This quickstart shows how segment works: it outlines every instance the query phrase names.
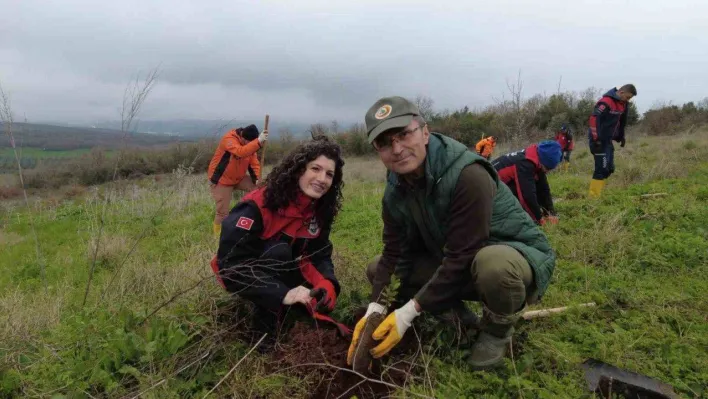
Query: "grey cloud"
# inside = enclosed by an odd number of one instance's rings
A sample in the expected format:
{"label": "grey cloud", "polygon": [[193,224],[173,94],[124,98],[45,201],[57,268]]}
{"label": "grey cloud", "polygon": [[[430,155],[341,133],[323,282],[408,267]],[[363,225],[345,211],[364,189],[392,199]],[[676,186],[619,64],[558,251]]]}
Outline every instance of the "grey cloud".
{"label": "grey cloud", "polygon": [[137,73],[161,65],[160,81],[145,106],[144,118],[253,118],[267,110],[272,114],[301,122],[320,120],[360,121],[364,110],[379,97],[394,94],[413,96],[419,93],[431,96],[439,107],[484,106],[504,92],[506,79],[513,79],[521,68],[527,95],[554,91],[561,75],[564,89],[579,90],[592,86],[602,89],[634,81],[641,91],[636,101],[644,110],[658,100],[690,101],[704,97],[708,79],[704,72],[708,63],[708,30],[699,16],[708,14],[708,5],[698,1],[623,3],[601,0],[568,3],[560,0],[528,3],[506,0],[497,2],[433,3],[412,0],[339,2],[316,1],[272,2],[228,1],[198,2],[139,1],[103,2],[64,1],[60,3],[0,0],[0,81],[11,90],[16,108],[38,119],[86,120],[115,117],[125,83]]}

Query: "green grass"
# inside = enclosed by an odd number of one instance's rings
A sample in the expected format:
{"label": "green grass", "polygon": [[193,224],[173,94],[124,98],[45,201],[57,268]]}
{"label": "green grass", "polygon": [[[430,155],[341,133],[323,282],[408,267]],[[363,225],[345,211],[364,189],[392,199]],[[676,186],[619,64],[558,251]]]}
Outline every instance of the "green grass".
{"label": "green grass", "polygon": [[[0,396],[114,397],[131,396],[146,390],[142,397],[202,397],[245,355],[252,343],[238,336],[243,320],[227,320],[220,311],[229,300],[212,281],[208,263],[217,246],[210,234],[212,209],[203,175],[183,177],[173,176],[158,183],[146,180],[122,185],[107,208],[96,270],[86,306],[81,307],[96,238],[105,187],[81,200],[61,203],[38,203],[31,214],[24,208],[4,207],[0,227],[0,388]],[[465,345],[452,340],[453,332],[424,316],[414,324],[423,337],[407,390],[440,397],[476,397],[577,398],[588,394],[579,364],[589,356],[671,383],[683,397],[704,397],[708,378],[708,217],[706,182],[708,178],[708,139],[697,136],[635,140],[617,152],[617,173],[611,177],[600,201],[586,199],[592,160],[581,147],[569,173],[554,172],[550,178],[561,222],[545,229],[559,257],[551,286],[539,307],[557,307],[595,301],[598,306],[519,324],[513,354],[500,369],[493,372],[473,372],[462,361]],[[344,207],[333,234],[337,272],[343,286],[335,316],[350,321],[355,308],[366,303],[369,288],[364,275],[365,266],[381,249],[380,201],[383,187],[381,166],[374,161],[348,160]],[[313,378],[274,369],[267,356],[252,353],[216,391],[216,396],[304,397]],[[29,223],[34,218],[48,285],[46,295]],[[144,317],[179,293],[184,292],[142,324]],[[641,194],[665,192],[669,195],[643,199]],[[388,358],[391,365],[406,356]]]}

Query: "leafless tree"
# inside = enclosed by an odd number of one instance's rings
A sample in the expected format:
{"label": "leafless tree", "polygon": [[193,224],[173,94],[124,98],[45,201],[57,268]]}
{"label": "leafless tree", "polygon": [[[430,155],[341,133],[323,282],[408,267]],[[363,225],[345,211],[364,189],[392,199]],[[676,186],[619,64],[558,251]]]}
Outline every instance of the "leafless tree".
{"label": "leafless tree", "polygon": [[159,67],[150,71],[144,79],[141,79],[140,74],[137,74],[134,80],[127,85],[124,91],[121,113],[121,131],[125,134],[132,131],[134,127],[134,122],[145,100],[153,88],[157,80],[159,72]]}
{"label": "leafless tree", "polygon": [[581,101],[585,101],[594,103],[598,99],[601,94],[601,90],[597,88],[593,87],[591,87],[584,90],[578,94],[580,102]]}
{"label": "leafless tree", "polygon": [[519,70],[515,81],[506,80],[507,92],[502,94],[501,99],[492,97],[496,105],[488,108],[489,111],[500,113],[503,117],[503,129],[512,143],[517,144],[523,142],[528,135],[537,112],[546,100],[545,95],[537,95],[527,100],[524,99],[523,94],[524,83],[521,76],[521,70]]}
{"label": "leafless tree", "polygon": [[279,130],[279,139],[282,144],[285,148],[290,148],[294,142],[294,136],[290,129],[284,128],[283,128]]}
{"label": "leafless tree", "polygon": [[521,70],[519,70],[516,81],[511,83],[507,78],[506,85],[511,97],[511,103],[513,116],[512,137],[514,140],[518,140],[524,135],[527,122],[527,118],[522,109],[523,105],[523,81],[521,78]]}
{"label": "leafless tree", "polygon": [[428,120],[433,116],[434,110],[433,112],[434,100],[427,96],[422,95],[418,94],[415,99],[415,103],[419,109],[421,115],[424,119]]}
{"label": "leafless tree", "polygon": [[[165,190],[162,194],[159,205],[133,243],[129,252],[124,256],[122,260],[115,269],[111,277],[101,293],[100,300],[103,301],[103,300],[125,264],[132,255],[140,242],[146,235],[149,229],[153,224],[156,218],[167,203],[168,200],[175,197],[174,193],[175,189],[170,190]],[[207,136],[213,139],[219,134],[220,134],[235,120],[231,119],[219,125],[216,125]],[[204,155],[206,147],[202,146],[189,164],[185,168],[188,170],[192,170],[198,159]]]}
{"label": "leafless tree", "polygon": [[[132,131],[135,127],[135,121],[145,100],[156,83],[160,67],[156,67],[147,74],[144,79],[140,79],[140,74],[136,75],[135,79],[129,82],[124,91],[121,112],[121,127],[123,146],[123,150],[119,152],[115,163],[112,181],[115,181],[124,152],[127,145],[127,139]],[[99,222],[98,231],[95,240],[94,250],[89,271],[89,275],[82,303],[82,307],[85,305],[90,289],[96,265],[97,258],[100,246],[100,242],[105,223],[105,216],[112,193],[108,191],[105,196]]]}
{"label": "leafless tree", "polygon": [[[3,123],[12,148],[18,169],[19,178],[25,203],[29,210],[29,202],[24,180],[23,171],[13,133],[14,116],[9,95],[4,90],[0,83],[0,119]],[[37,261],[40,267],[40,272],[44,287],[45,297],[48,293],[48,289],[46,277],[45,267],[35,226],[33,213],[30,211],[28,214],[30,226],[34,238]]]}
{"label": "leafless tree", "polygon": [[703,98],[705,99],[700,100],[697,104],[697,108],[700,110],[704,111],[708,111],[708,97]]}

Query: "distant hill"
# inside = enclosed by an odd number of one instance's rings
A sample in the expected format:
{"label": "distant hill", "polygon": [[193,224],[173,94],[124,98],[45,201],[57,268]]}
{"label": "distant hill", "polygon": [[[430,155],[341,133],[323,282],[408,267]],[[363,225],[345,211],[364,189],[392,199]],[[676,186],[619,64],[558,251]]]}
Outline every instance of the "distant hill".
{"label": "distant hill", "polygon": [[[49,150],[71,150],[98,147],[109,149],[121,148],[124,144],[124,133],[118,130],[105,128],[77,127],[68,127],[42,124],[22,123],[13,123],[13,134],[17,146],[39,148]],[[195,141],[196,137],[185,137],[140,133],[128,133],[125,143],[131,146],[145,147],[163,145],[179,141]],[[5,129],[4,124],[0,123],[0,127],[3,133],[0,137],[0,148],[11,147],[9,137],[4,133]]]}
{"label": "distant hill", "polygon": [[[120,121],[107,121],[88,126],[62,126],[49,123],[14,123],[14,136],[18,146],[44,149],[49,150],[71,150],[101,147],[108,149],[116,149],[123,146],[123,134],[120,130]],[[252,123],[262,129],[264,121],[236,121],[183,119],[185,120],[140,121],[136,127],[137,133],[129,133],[127,145],[143,147],[162,145],[180,141],[197,141],[204,138],[214,138],[221,137],[227,130],[248,125]],[[286,123],[272,119],[269,128],[272,138],[277,139],[285,131],[289,132],[294,137],[309,137],[310,124],[298,123]],[[10,147],[9,138],[4,133],[4,125],[0,123],[1,132],[0,137],[0,149]],[[341,128],[348,127],[341,124]],[[326,122],[324,126],[329,127]]]}
{"label": "distant hill", "polygon": [[[149,120],[137,122],[137,130],[145,133],[178,135],[184,137],[215,137],[219,136],[228,130],[249,125],[254,123],[259,129],[263,128],[264,120],[208,120],[182,119],[180,120]],[[298,123],[291,123],[280,121],[275,118],[271,117],[269,128],[272,137],[276,138],[280,136],[281,132],[286,130],[296,137],[303,137],[309,135],[310,124]],[[112,129],[120,129],[120,121],[106,121],[93,124],[97,127]]]}

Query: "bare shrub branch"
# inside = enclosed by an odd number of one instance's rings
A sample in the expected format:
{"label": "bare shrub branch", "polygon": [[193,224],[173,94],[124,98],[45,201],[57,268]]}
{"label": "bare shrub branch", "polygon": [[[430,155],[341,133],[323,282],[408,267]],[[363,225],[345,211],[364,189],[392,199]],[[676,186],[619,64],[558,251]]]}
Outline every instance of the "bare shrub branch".
{"label": "bare shrub branch", "polygon": [[[112,182],[116,180],[119,165],[127,144],[127,139],[133,127],[134,129],[134,122],[145,100],[155,84],[158,76],[159,67],[157,67],[149,72],[143,81],[140,80],[140,74],[136,75],[135,80],[130,82],[127,86],[124,92],[121,114],[121,130],[123,134],[123,150],[118,153],[115,164],[113,173]],[[100,246],[101,237],[104,229],[106,213],[111,196],[111,190],[105,194],[103,206],[100,217],[98,232],[95,241],[95,248],[89,271],[89,275],[81,307],[85,306],[89,293],[95,271],[97,257]]]}

